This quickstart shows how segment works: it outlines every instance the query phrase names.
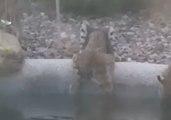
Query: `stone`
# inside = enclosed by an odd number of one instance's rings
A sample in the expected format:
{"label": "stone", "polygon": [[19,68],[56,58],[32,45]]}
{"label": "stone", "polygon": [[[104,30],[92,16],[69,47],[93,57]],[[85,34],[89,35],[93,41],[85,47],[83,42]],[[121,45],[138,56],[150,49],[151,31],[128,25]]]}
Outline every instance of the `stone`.
{"label": "stone", "polygon": [[10,34],[7,33],[1,30],[0,31],[0,75],[2,75],[8,73],[15,72],[21,69],[24,61],[24,56],[22,50],[22,49],[18,40],[14,35]]}

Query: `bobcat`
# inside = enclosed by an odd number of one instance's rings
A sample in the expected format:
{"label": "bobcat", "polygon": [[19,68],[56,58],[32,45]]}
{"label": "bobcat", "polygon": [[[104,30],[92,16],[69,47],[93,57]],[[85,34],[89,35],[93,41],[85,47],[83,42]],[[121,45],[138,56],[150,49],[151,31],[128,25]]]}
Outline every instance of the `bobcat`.
{"label": "bobcat", "polygon": [[167,67],[169,68],[166,68],[164,72],[163,71],[162,75],[158,75],[157,78],[159,82],[163,85],[164,91],[164,96],[171,96],[171,64]]}
{"label": "bobcat", "polygon": [[74,55],[73,56],[72,61],[73,59],[73,66],[80,78],[85,78],[91,80],[97,84],[105,93],[107,92],[111,92],[113,88],[113,82],[114,62],[114,58],[112,46],[110,40],[114,38],[114,30],[112,27],[108,29],[98,29],[90,28],[88,21],[87,23],[83,22],[82,26],[81,24],[80,35],[80,49],[81,49],[79,53]]}

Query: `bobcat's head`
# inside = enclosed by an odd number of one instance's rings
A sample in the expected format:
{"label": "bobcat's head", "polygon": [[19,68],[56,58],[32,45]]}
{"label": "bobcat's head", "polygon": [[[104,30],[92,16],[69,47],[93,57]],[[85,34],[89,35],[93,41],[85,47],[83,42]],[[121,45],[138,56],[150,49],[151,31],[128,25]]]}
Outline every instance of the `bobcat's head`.
{"label": "bobcat's head", "polygon": [[106,41],[108,46],[107,45],[108,49],[112,49],[108,47],[112,47],[111,46],[111,41],[115,40],[114,28],[111,26],[107,28],[95,28],[91,27],[88,21],[83,21],[80,28],[80,48],[82,52],[83,48],[84,50],[87,44],[88,44],[89,40],[100,37],[104,39],[108,39]]}

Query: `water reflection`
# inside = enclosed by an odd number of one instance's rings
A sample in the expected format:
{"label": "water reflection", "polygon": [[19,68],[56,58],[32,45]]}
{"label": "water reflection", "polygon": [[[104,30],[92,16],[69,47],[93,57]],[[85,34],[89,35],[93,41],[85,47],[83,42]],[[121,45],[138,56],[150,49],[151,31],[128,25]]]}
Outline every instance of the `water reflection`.
{"label": "water reflection", "polygon": [[74,120],[112,120],[112,113],[114,109],[114,99],[113,94],[109,93],[111,94],[94,93],[83,93],[81,90],[83,89],[80,87],[76,94],[75,94],[73,98],[74,106]]}
{"label": "water reflection", "polygon": [[[57,120],[61,119],[65,120],[69,118],[75,120],[116,120],[171,120],[170,111],[171,106],[170,99],[163,99],[162,104],[162,117],[161,119],[160,106],[160,98],[157,93],[158,93],[158,89],[156,88],[140,86],[136,87],[136,86],[129,87],[131,86],[116,85],[114,90],[113,95],[105,95],[101,94],[95,90],[92,90],[89,85],[85,87],[88,88],[88,92],[80,91],[74,95],[69,94],[67,93],[58,93],[60,92],[53,93],[58,90],[54,89],[54,90],[43,87],[39,87],[39,90],[35,89],[29,90],[22,92],[16,93],[5,97],[1,95],[0,103],[8,105],[10,108],[14,108],[22,112],[25,118],[32,118],[28,120],[36,119],[43,120],[47,119],[48,120]],[[11,109],[9,111],[6,106],[4,107],[0,105],[0,120],[10,120],[4,117],[14,118],[11,120],[21,120],[18,118],[12,117],[14,112],[14,115],[20,116],[15,109],[11,114]],[[76,114],[73,117],[73,112]],[[73,100],[73,96],[74,96],[74,102]],[[73,101],[75,105],[73,106]],[[11,115],[10,117],[6,115]],[[44,89],[44,94],[43,92]]]}
{"label": "water reflection", "polygon": [[22,112],[12,108],[6,105],[0,105],[0,120],[24,120],[24,116],[23,116]]}
{"label": "water reflection", "polygon": [[167,96],[169,97],[165,97],[162,99],[161,106],[161,114],[162,112],[161,116],[161,120],[171,120],[171,96]]}
{"label": "water reflection", "polygon": [[[88,93],[84,93],[83,90],[78,92],[74,97],[75,116],[75,120],[104,120],[134,120],[132,119],[139,120],[159,120],[160,118],[160,110],[161,112],[160,105],[160,99],[157,93],[157,89],[143,87],[140,86],[136,87],[116,86],[114,90],[112,95],[107,95],[96,93],[93,91]],[[84,88],[80,88],[78,89],[82,89]],[[167,120],[171,120],[171,119],[167,119]],[[90,89],[90,88],[91,87],[87,88]]]}

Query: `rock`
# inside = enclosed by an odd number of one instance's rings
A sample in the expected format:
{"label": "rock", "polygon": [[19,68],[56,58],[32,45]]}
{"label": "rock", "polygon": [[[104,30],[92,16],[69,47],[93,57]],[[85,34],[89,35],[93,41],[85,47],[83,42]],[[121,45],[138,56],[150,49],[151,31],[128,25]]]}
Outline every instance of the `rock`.
{"label": "rock", "polygon": [[20,44],[16,37],[10,34],[6,33],[1,30],[0,31],[0,75],[11,73],[11,72],[15,72],[21,69],[24,61],[24,58]]}

